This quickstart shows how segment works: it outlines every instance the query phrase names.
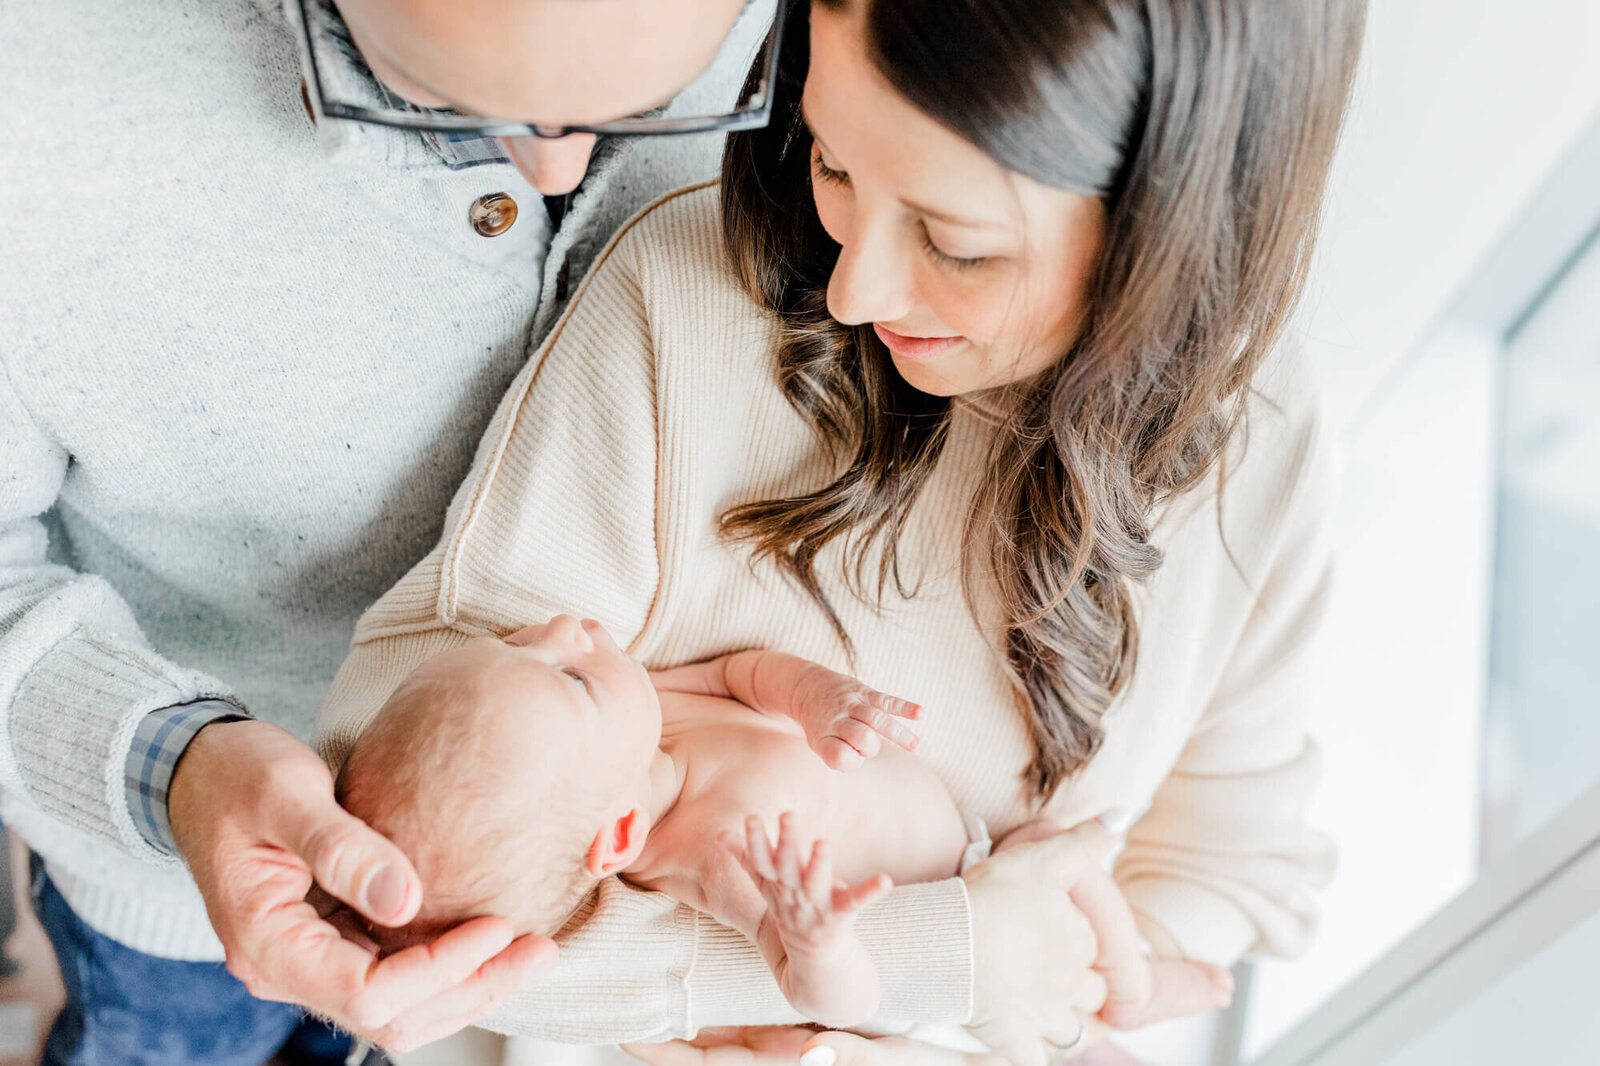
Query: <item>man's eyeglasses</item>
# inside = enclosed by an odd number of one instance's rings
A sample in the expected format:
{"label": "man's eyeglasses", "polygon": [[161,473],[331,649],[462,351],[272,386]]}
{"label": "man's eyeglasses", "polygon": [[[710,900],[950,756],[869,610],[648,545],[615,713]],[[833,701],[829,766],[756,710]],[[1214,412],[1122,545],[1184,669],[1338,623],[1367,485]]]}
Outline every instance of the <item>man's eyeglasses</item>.
{"label": "man's eyeglasses", "polygon": [[315,119],[319,122],[325,117],[416,131],[487,137],[533,137],[552,139],[579,133],[628,136],[655,136],[743,130],[767,126],[772,108],[772,88],[775,82],[786,10],[789,0],[776,0],[776,9],[765,47],[765,64],[760,80],[731,113],[691,116],[638,115],[594,124],[555,125],[488,118],[445,111],[372,108],[326,99],[306,0],[299,0],[300,43],[306,71],[306,94]]}

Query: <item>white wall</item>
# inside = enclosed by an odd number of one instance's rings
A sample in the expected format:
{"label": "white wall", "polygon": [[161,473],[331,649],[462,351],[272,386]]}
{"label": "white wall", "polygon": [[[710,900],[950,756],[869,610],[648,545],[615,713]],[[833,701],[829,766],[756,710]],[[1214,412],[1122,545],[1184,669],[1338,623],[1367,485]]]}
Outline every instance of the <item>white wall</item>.
{"label": "white wall", "polygon": [[1327,776],[1312,819],[1341,840],[1343,859],[1338,881],[1323,897],[1326,925],[1311,955],[1301,963],[1262,966],[1249,1021],[1246,1049],[1258,1051],[1472,880],[1476,866],[1480,736],[1487,652],[1494,395],[1493,339],[1440,317],[1581,130],[1600,115],[1600,0],[1372,0],[1367,43],[1352,113],[1334,170],[1318,257],[1299,325],[1319,369],[1331,421],[1346,447],[1346,481],[1339,523],[1340,574],[1314,698],[1315,727],[1329,755]]}
{"label": "white wall", "polygon": [[1409,352],[1415,351],[1435,320],[1587,121],[1600,114],[1600,0],[1370,0],[1368,33],[1355,101],[1332,177],[1324,229],[1300,326],[1320,367],[1334,424],[1347,426]]}
{"label": "white wall", "polygon": [[1326,773],[1308,817],[1340,843],[1340,869],[1336,881],[1320,898],[1324,916],[1319,936],[1305,960],[1258,964],[1245,1050],[1258,1051],[1476,879],[1481,751],[1490,591],[1495,338],[1457,328],[1441,329],[1386,389],[1345,449],[1334,594],[1319,647],[1312,691],[1313,726],[1326,754]]}

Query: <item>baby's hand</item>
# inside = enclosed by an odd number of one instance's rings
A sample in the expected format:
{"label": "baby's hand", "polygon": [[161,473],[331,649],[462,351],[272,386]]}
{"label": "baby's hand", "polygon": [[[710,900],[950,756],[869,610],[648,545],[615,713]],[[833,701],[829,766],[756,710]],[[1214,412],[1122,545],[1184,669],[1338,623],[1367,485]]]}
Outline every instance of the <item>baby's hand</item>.
{"label": "baby's hand", "polygon": [[769,907],[765,920],[773,923],[792,964],[824,959],[847,942],[859,911],[889,891],[893,884],[886,874],[853,886],[835,883],[826,841],[818,839],[811,847],[809,860],[802,866],[801,847],[791,811],[780,815],[778,843],[770,844],[762,820],[753,814],[746,819],[744,840],[735,831],[723,830],[716,839],[738,859]]}
{"label": "baby's hand", "polygon": [[881,740],[887,740],[909,752],[915,750],[919,737],[900,719],[917,720],[922,709],[919,705],[876,691],[857,680],[812,663],[797,689],[792,716],[803,726],[810,747],[832,770],[849,771],[879,753]]}

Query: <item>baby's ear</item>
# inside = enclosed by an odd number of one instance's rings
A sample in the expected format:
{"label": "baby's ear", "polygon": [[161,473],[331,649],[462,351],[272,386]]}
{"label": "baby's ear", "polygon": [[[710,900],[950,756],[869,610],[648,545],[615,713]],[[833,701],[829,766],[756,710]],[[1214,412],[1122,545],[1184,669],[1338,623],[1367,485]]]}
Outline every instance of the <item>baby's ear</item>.
{"label": "baby's ear", "polygon": [[594,877],[604,877],[624,869],[638,858],[644,846],[648,830],[647,818],[640,808],[632,808],[622,815],[608,822],[596,835],[588,853],[586,869]]}

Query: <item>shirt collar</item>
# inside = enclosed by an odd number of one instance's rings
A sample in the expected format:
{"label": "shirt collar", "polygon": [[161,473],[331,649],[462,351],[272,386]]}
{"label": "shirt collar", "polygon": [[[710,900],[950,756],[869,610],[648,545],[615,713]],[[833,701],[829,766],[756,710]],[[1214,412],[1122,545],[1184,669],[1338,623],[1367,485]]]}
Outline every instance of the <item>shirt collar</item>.
{"label": "shirt collar", "polygon": [[[397,129],[353,122],[333,121],[321,123],[317,132],[326,149],[342,159],[367,159],[392,166],[415,167],[443,165],[453,170],[510,162],[496,139],[479,135]],[[331,0],[306,0],[305,6],[325,97],[375,109],[402,110],[420,114],[431,113],[390,92],[373,74],[356,47],[343,20]],[[298,20],[300,7],[297,0],[283,0],[283,8],[292,25]]]}

